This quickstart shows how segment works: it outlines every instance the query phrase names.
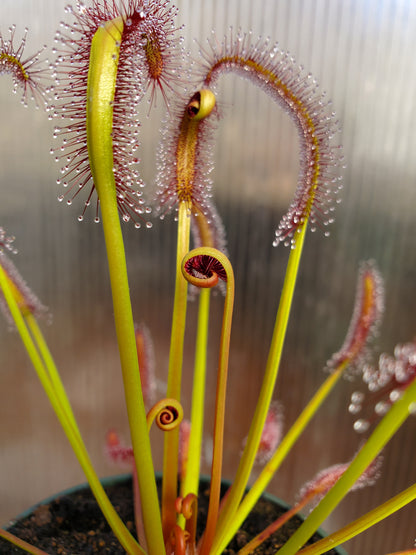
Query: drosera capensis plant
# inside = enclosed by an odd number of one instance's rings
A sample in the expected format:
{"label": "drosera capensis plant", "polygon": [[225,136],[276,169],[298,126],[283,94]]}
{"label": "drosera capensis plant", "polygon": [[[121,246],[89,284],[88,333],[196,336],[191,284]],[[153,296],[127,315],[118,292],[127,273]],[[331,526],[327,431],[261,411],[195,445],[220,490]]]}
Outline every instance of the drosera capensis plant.
{"label": "drosera capensis plant", "polygon": [[[29,93],[37,105],[46,102],[50,116],[58,121],[53,135],[60,144],[51,151],[62,164],[60,184],[67,189],[59,198],[70,204],[85,187],[88,195],[78,220],[83,221],[91,201],[95,198],[95,221],[102,224],[107,254],[117,338],[132,447],[123,445],[115,431],[107,434],[107,447],[111,457],[124,460],[132,469],[135,487],[137,538],[127,529],[108,499],[93,466],[53,358],[36,319],[46,311],[27,286],[5,252],[15,250],[12,238],[0,227],[0,285],[5,312],[19,334],[48,397],[108,523],[127,553],[220,555],[224,551],[315,414],[343,375],[363,375],[371,390],[390,394],[376,410],[378,420],[350,463],[327,468],[306,486],[297,505],[239,552],[250,553],[296,511],[310,502],[317,504],[298,530],[276,552],[283,555],[324,553],[402,508],[416,498],[416,484],[334,533],[310,546],[303,546],[349,491],[374,482],[379,473],[380,453],[410,414],[416,411],[415,343],[397,347],[394,357],[382,356],[378,368],[369,365],[369,343],[379,324],[384,307],[382,279],[374,262],[365,262],[359,271],[355,307],[344,345],[328,360],[326,378],[295,422],[264,458],[265,463],[248,490],[249,480],[264,445],[297,277],[308,228],[327,231],[339,196],[342,150],[336,139],[340,127],[331,106],[311,76],[300,68],[289,54],[267,40],[253,40],[250,34],[232,33],[222,41],[210,40],[190,86],[186,67],[176,67],[177,61],[186,62],[175,21],[176,11],[167,0],[94,0],[87,6],[81,2],[65,10],[72,19],[56,36],[53,96],[42,80],[47,71],[39,63],[39,53],[23,62],[24,38],[21,47],[13,47],[14,27],[9,42],[1,37],[0,73],[10,73],[26,99]],[[217,80],[228,72],[250,79],[290,115],[299,133],[300,173],[294,199],[275,231],[274,246],[284,244],[291,247],[259,397],[235,478],[224,499],[220,501],[227,381],[235,288],[233,267],[225,249],[225,232],[212,199],[213,146],[219,115]],[[162,219],[175,210],[177,222],[176,268],[166,397],[155,403],[149,401],[149,365],[144,352],[149,339],[134,323],[121,222],[132,221],[135,227],[151,228],[150,211],[142,193],[142,182],[136,169],[139,131],[138,107],[147,90],[153,105],[159,90],[168,112],[159,153],[158,191],[153,205]],[[219,341],[209,508],[203,534],[196,538],[196,512],[202,447],[211,289],[217,287],[224,293],[223,317]],[[187,307],[190,286],[200,291],[191,411],[184,415],[181,396]],[[149,431],[154,422],[165,432],[161,500],[158,496]],[[31,553],[42,552],[3,530],[0,535]],[[179,429],[183,418],[190,421],[185,458]],[[349,407],[352,413],[361,410],[362,397],[356,392]],[[357,431],[368,433],[372,422],[362,419]]]}

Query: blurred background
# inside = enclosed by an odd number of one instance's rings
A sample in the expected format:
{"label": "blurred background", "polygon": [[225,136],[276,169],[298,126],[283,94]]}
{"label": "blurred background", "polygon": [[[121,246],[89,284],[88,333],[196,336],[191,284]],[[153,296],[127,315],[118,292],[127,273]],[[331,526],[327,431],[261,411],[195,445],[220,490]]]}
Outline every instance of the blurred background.
{"label": "blurred background", "polygon": [[[340,140],[344,147],[345,163],[342,198],[329,239],[322,232],[308,233],[275,398],[283,405],[286,430],[326,376],[322,370],[328,358],[342,345],[352,311],[359,261],[374,259],[385,279],[386,295],[385,317],[374,345],[374,360],[382,352],[392,353],[395,345],[413,340],[416,332],[416,156],[416,112],[414,101],[416,82],[416,2],[406,0],[176,0],[185,45],[198,58],[198,50],[214,28],[217,39],[240,27],[276,41],[313,75],[327,93],[342,124]],[[59,169],[51,154],[53,124],[42,111],[21,107],[19,96],[13,95],[9,76],[0,79],[0,225],[15,237],[19,254],[12,258],[25,278],[53,315],[53,324],[42,326],[65,383],[94,463],[102,476],[123,471],[112,466],[104,454],[105,431],[114,427],[129,441],[101,227],[93,222],[93,208],[81,224],[76,220],[82,205],[67,207],[57,202]],[[230,369],[224,477],[233,478],[259,390],[288,254],[287,247],[272,248],[275,228],[288,206],[298,178],[298,139],[291,120],[260,91],[237,77],[227,76],[221,82],[220,104],[222,116],[215,142],[214,198],[227,231],[229,252],[236,271],[237,291]],[[5,320],[0,320],[0,520],[2,524],[38,500],[85,479],[29,363],[16,333],[9,332]],[[172,299],[176,225],[172,215],[154,223],[152,231],[124,226],[136,321],[145,322],[153,335],[161,397],[166,379]],[[303,483],[324,467],[351,459],[362,440],[352,429],[353,417],[346,412],[351,391],[363,388],[361,384],[342,381],[307,429],[268,489],[291,503]],[[385,449],[383,473],[376,486],[349,495],[324,525],[331,532],[416,482],[416,418],[411,418]],[[52,42],[68,0],[2,0],[0,7],[0,31],[7,39],[9,26],[15,22],[17,40],[29,26],[27,55]],[[344,546],[351,555],[377,555],[414,546],[416,513],[414,503]],[[144,102],[140,170],[152,197],[159,124],[164,115],[162,99],[147,119],[148,107]],[[184,396],[190,392],[196,305],[190,308],[185,363]],[[211,351],[206,422],[212,422],[217,350]],[[221,318],[222,302],[220,295],[213,300],[212,338]],[[156,464],[160,468],[160,435],[153,436]]]}

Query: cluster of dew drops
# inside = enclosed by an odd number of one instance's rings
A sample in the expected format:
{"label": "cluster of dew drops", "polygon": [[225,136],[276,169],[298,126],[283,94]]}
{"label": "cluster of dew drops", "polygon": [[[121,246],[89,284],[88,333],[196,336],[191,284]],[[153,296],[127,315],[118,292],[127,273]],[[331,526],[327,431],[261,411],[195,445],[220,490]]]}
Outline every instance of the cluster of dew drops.
{"label": "cluster of dew drops", "polygon": [[12,236],[7,236],[5,231],[4,228],[0,227],[0,255],[2,252],[4,248],[14,254],[18,252],[13,243],[16,237]]}
{"label": "cluster of dew drops", "polygon": [[[411,343],[400,344],[395,347],[394,356],[383,354],[380,357],[377,369],[369,364],[365,365],[363,369],[363,381],[367,384],[369,393],[374,395],[377,399],[374,408],[374,413],[376,417],[381,417],[386,414],[393,404],[401,398],[405,390],[416,378],[416,342]],[[366,394],[360,391],[355,391],[351,396],[351,401],[348,409],[351,414],[355,415],[360,413],[366,402]],[[353,426],[355,431],[362,433],[366,432],[372,423],[373,417],[367,418],[360,418],[355,421]],[[416,414],[416,403],[412,403],[409,407],[409,414]],[[371,403],[371,397],[367,400]]]}

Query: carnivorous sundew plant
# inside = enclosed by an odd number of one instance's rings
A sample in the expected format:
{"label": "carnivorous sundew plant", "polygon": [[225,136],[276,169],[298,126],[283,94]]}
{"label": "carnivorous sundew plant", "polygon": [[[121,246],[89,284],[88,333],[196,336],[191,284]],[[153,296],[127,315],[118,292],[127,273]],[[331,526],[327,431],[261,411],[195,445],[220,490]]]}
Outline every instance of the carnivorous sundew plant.
{"label": "carnivorous sundew plant", "polygon": [[[19,44],[15,25],[0,35],[0,73],[11,74],[14,88],[22,91],[22,103],[43,107],[55,124],[52,154],[60,166],[58,199],[70,205],[80,196],[84,201],[77,220],[87,220],[92,203],[92,219],[102,227],[107,255],[117,341],[132,447],[123,443],[114,429],[107,433],[108,456],[131,469],[134,481],[136,534],[123,522],[107,497],[93,465],[52,354],[37,321],[49,313],[23,279],[11,259],[16,252],[13,237],[0,227],[0,302],[9,325],[17,330],[41,383],[107,521],[127,554],[219,555],[224,552],[309,423],[342,376],[365,382],[370,392],[366,393],[357,385],[349,406],[362,440],[350,462],[325,468],[303,487],[293,508],[241,547],[239,554],[250,554],[275,533],[295,513],[308,506],[314,509],[284,545],[273,544],[269,551],[283,555],[324,553],[371,527],[416,498],[416,483],[315,544],[305,545],[348,492],[375,483],[381,473],[382,451],[416,406],[416,342],[398,345],[393,355],[382,355],[378,364],[372,364],[370,346],[384,311],[384,283],[375,261],[364,261],[359,269],[355,305],[345,342],[326,364],[326,378],[287,432],[283,430],[284,399],[276,404],[277,380],[302,255],[308,229],[327,235],[339,197],[344,154],[339,143],[340,122],[314,78],[294,61],[291,55],[269,39],[254,39],[249,32],[230,30],[221,41],[217,36],[201,47],[200,58],[191,63],[181,40],[176,7],[164,0],[94,0],[69,5],[49,57],[55,62],[45,62],[46,47],[30,57],[25,55],[26,30]],[[227,73],[249,80],[289,115],[297,132],[299,147],[299,175],[292,202],[276,227],[273,244],[280,249],[288,246],[288,259],[265,367],[261,373],[261,388],[232,484],[224,497],[220,499],[226,420],[227,384],[235,291],[232,257],[227,251],[225,230],[215,204],[214,149],[220,118],[224,113],[219,84]],[[174,217],[177,223],[176,266],[166,392],[158,398],[151,336],[131,302],[129,280],[139,281],[141,277],[128,274],[121,222],[150,229],[159,219]],[[158,97],[167,108],[158,151],[157,189],[153,199],[146,193],[138,168],[140,153],[140,111],[151,117]],[[184,409],[182,376],[188,303],[198,303],[190,411]],[[204,434],[212,437],[210,492],[206,522],[196,522]],[[211,369],[207,355],[214,337],[209,334],[212,288],[224,296],[222,323],[217,333],[218,365]],[[164,431],[162,486],[158,495],[150,432],[154,424]],[[206,430],[206,373],[217,373],[213,430]],[[0,536],[31,553],[43,552],[2,529]],[[140,234],[153,231],[137,230],[137,254],[140,258]],[[375,398],[373,415],[365,412],[371,398]]]}

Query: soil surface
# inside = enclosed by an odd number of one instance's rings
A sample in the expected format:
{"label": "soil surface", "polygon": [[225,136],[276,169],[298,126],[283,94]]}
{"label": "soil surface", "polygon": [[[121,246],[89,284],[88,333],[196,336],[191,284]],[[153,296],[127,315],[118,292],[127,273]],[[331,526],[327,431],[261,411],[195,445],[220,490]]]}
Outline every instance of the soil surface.
{"label": "soil surface", "polygon": [[[101,554],[121,555],[125,553],[106,522],[90,490],[85,489],[68,496],[64,495],[49,503],[38,507],[31,516],[10,526],[7,530],[52,555],[78,555]],[[268,501],[260,499],[251,515],[224,552],[225,555],[233,555],[284,511]],[[131,478],[123,483],[106,487],[105,490],[120,516],[130,530],[135,533],[133,509],[132,486]],[[281,546],[294,529],[298,527],[301,521],[299,517],[294,517],[279,531],[274,534],[260,547],[255,550],[255,554],[272,555]],[[206,519],[208,504],[208,487],[202,485],[198,502],[198,520],[201,530]],[[21,554],[25,552],[0,538],[0,554]],[[327,554],[336,555],[337,550],[329,550]],[[312,541],[317,541],[320,536],[315,536]]]}

